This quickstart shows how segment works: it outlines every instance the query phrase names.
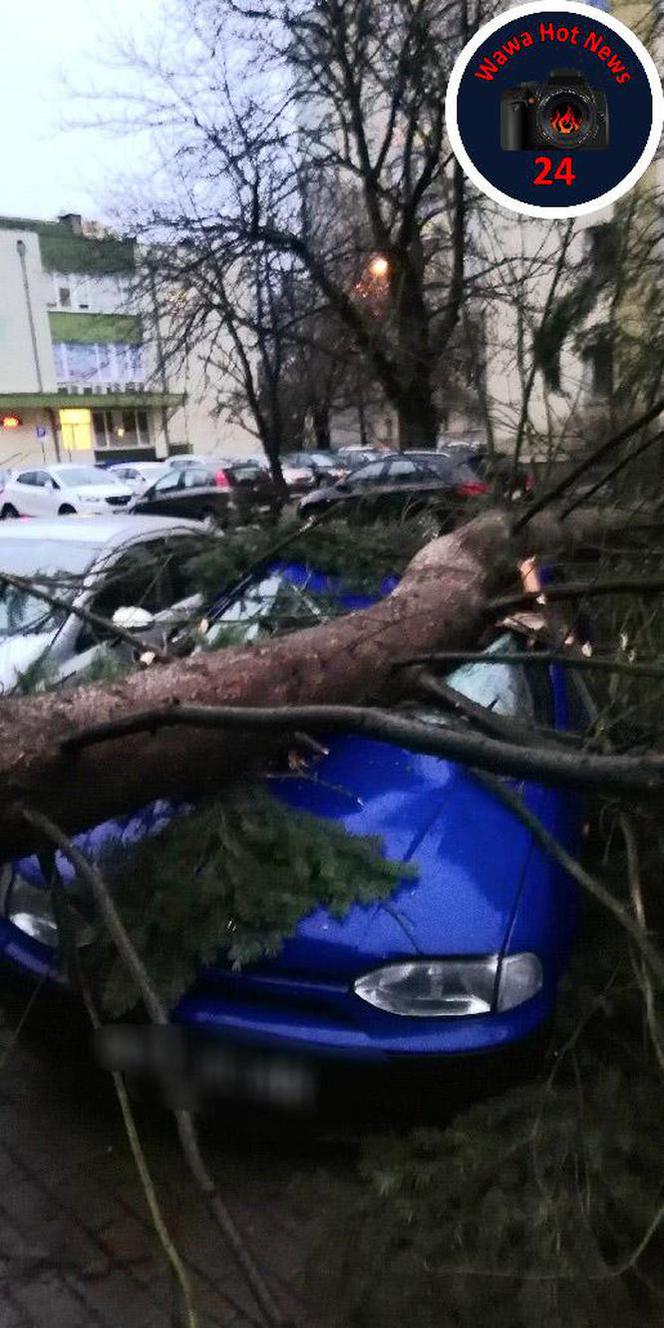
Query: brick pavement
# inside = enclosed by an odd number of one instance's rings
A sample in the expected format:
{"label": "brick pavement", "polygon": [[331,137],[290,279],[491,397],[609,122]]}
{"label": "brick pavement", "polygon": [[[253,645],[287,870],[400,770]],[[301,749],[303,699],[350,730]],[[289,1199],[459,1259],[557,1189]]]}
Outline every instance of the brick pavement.
{"label": "brick pavement", "polygon": [[[12,1047],[0,1074],[0,1328],[179,1328],[170,1274],[151,1226],[110,1084],[86,1062],[44,1060],[44,1047],[35,1036]],[[300,1293],[307,1243],[315,1233],[317,1211],[323,1208],[324,1173],[303,1204],[301,1178],[317,1170],[321,1159],[314,1154],[299,1164],[298,1156],[252,1148],[251,1135],[227,1148],[212,1140],[211,1160],[229,1205],[260,1255],[275,1295],[292,1316],[302,1319]],[[144,1112],[140,1114],[141,1134],[158,1187],[168,1225],[189,1268],[202,1328],[257,1328],[261,1320],[243,1278],[192,1189],[167,1118]],[[0,1029],[0,1062],[12,1036],[8,1026]]]}

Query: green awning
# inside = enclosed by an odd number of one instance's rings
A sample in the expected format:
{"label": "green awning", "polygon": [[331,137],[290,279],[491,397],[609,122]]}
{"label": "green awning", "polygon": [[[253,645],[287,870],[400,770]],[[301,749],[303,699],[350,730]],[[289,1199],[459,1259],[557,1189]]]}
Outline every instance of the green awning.
{"label": "green awning", "polygon": [[132,315],[68,312],[48,312],[52,343],[87,344],[91,343],[140,345],[143,341],[141,317]]}
{"label": "green awning", "polygon": [[9,413],[13,411],[20,415],[22,410],[55,408],[53,409],[130,409],[134,408],[151,409],[166,408],[175,409],[184,405],[186,398],[184,394],[148,392],[116,392],[110,393],[94,392],[87,394],[43,393],[32,393],[0,394],[0,411]]}

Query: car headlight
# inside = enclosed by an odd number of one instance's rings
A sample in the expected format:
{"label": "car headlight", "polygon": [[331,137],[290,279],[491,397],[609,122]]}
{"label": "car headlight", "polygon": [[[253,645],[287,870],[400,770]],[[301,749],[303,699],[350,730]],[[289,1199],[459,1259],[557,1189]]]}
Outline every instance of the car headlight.
{"label": "car headlight", "polygon": [[471,959],[443,959],[419,960],[387,965],[360,977],[354,984],[355,994],[378,1009],[402,1016],[429,1018],[472,1016],[510,1010],[534,996],[541,989],[543,978],[541,962],[535,954],[525,953],[504,958],[494,955]]}
{"label": "car headlight", "polygon": [[[5,918],[25,934],[54,950],[58,948],[59,941],[57,921],[54,913],[50,891],[32,884],[20,875],[14,875],[4,888],[3,910]],[[81,911],[77,902],[70,899],[68,894],[68,924],[77,948],[82,948],[92,942],[97,930]]]}

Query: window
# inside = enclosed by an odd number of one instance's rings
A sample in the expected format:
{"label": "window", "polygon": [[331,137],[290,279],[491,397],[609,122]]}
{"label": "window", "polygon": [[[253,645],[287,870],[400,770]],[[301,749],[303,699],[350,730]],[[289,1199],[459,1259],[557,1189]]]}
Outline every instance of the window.
{"label": "window", "polygon": [[60,409],[59,414],[63,446],[67,451],[84,450],[91,450],[93,442],[92,413],[87,409],[78,409]]}
{"label": "window", "polygon": [[[165,570],[167,566],[166,553],[168,547],[166,541],[154,541],[140,545],[136,545],[113,564],[104,563],[104,573],[108,575],[108,582],[93,599],[89,607],[94,612],[110,621],[117,610],[122,607],[140,607],[153,614],[159,613],[170,606],[172,599],[170,578]],[[86,625],[81,630],[77,643],[77,649],[79,653],[90,648],[100,640],[111,638],[112,632]]]}
{"label": "window", "polygon": [[30,485],[36,485],[36,472],[32,472],[24,472],[18,475],[16,478],[19,483]]}
{"label": "window", "polygon": [[349,481],[352,487],[359,486],[365,483],[375,482],[384,477],[385,467],[384,462],[375,462],[369,464],[350,476]]}
{"label": "window", "polygon": [[186,471],[180,471],[176,470],[158,480],[154,487],[154,492],[161,494],[176,490],[182,486],[182,480],[184,475],[186,475]]}
{"label": "window", "polygon": [[145,379],[143,347],[111,343],[90,343],[60,342],[53,345],[57,381],[62,384],[75,383],[142,383]]}
{"label": "window", "polygon": [[147,412],[143,410],[133,411],[105,410],[93,411],[94,445],[97,450],[132,447],[146,447],[150,445],[150,436]]}
{"label": "window", "polygon": [[423,467],[418,467],[412,462],[404,459],[389,463],[388,470],[388,477],[390,481],[402,479],[408,479],[413,480],[417,478],[426,478],[426,474]]}
{"label": "window", "polygon": [[[63,584],[59,593],[66,595],[71,592],[72,578],[85,575],[96,549],[85,543],[68,543],[56,540],[40,541],[13,540],[6,537],[3,541],[3,570],[25,577],[37,584],[40,573],[51,578],[62,574]],[[0,638],[43,629],[47,619],[55,625],[65,617],[62,611],[53,611],[43,600],[24,591],[0,586]],[[35,472],[26,472],[18,478],[22,479]]]}
{"label": "window", "polygon": [[60,286],[58,289],[58,301],[60,308],[65,309],[71,308],[71,292],[69,287],[65,286]]}
{"label": "window", "polygon": [[609,399],[613,393],[613,349],[608,340],[601,340],[586,349],[584,356],[590,368],[590,391],[592,396],[604,400]]}
{"label": "window", "polygon": [[[535,705],[526,670],[521,665],[478,661],[463,665],[446,676],[446,684],[470,700],[490,709],[496,716],[517,717],[532,721],[535,716]],[[512,634],[505,634],[495,640],[485,653],[489,656],[494,652],[509,652],[519,648]]]}
{"label": "window", "polygon": [[139,345],[117,346],[117,351],[123,355],[124,371],[120,376],[124,377],[126,381],[143,382],[145,378],[145,372],[143,356],[143,347]]}
{"label": "window", "polygon": [[180,473],[183,480],[183,487],[186,489],[214,486],[215,481],[211,472],[193,467],[189,467]]}
{"label": "window", "polygon": [[72,343],[67,345],[67,358],[70,378],[77,382],[88,382],[97,379],[99,375],[97,353],[97,347],[93,344],[77,344]]}

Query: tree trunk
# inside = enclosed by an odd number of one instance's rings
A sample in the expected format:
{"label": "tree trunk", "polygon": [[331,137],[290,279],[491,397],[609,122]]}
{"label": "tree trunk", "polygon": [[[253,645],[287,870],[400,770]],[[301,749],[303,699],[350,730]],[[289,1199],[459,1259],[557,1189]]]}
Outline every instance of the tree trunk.
{"label": "tree trunk", "polygon": [[436,450],[439,420],[438,411],[433,400],[430,384],[426,381],[414,386],[410,393],[398,405],[399,450]]}
{"label": "tree trunk", "polygon": [[411,247],[408,263],[395,267],[392,284],[395,305],[402,390],[396,402],[399,422],[399,447],[401,451],[412,449],[436,449],[439,423],[439,412],[435,403],[432,378],[435,359],[431,349],[429,320],[423,293],[423,256],[419,235]]}
{"label": "tree trunk", "polygon": [[391,595],[372,608],[263,644],[204,653],[140,672],[123,681],[0,701],[0,841],[3,859],[41,846],[19,810],[27,802],[71,833],[141,807],[157,797],[194,797],[207,794],[261,764],[273,747],[255,734],[239,735],[237,730],[166,728],[105,741],[78,752],[63,752],[63,741],[100,724],[179,704],[270,706],[389,702],[398,697],[405,670],[394,670],[395,660],[436,651],[469,648],[487,621],[487,603],[498,588],[516,581],[518,560],[533,551],[549,555],[558,549],[600,542],[617,525],[615,513],[582,512],[562,522],[548,510],[535,517],[517,540],[509,513],[493,510],[419,550]]}
{"label": "tree trunk", "polygon": [[289,493],[287,485],[282,472],[280,456],[281,452],[280,441],[271,435],[263,440],[263,447],[270,470],[272,478],[280,498],[284,501],[288,500]]}
{"label": "tree trunk", "polygon": [[486,603],[511,568],[509,522],[505,514],[493,512],[430,544],[415,557],[394,593],[372,608],[265,644],[201,654],[163,666],[157,665],[122,682],[3,700],[0,704],[0,839],[4,857],[34,847],[35,835],[25,823],[16,804],[24,800],[48,815],[69,833],[135,809],[160,796],[197,796],[211,792],[265,756],[265,740],[230,732],[166,730],[103,743],[74,755],[61,752],[62,740],[97,724],[157,706],[176,706],[180,703],[270,705],[388,700],[395,692],[394,660],[406,651],[420,653],[439,647],[462,648],[474,641],[483,622]]}
{"label": "tree trunk", "polygon": [[316,402],[312,407],[312,415],[316,447],[318,451],[324,450],[325,451],[330,450],[331,444],[330,411],[329,402],[326,401],[322,402]]}

